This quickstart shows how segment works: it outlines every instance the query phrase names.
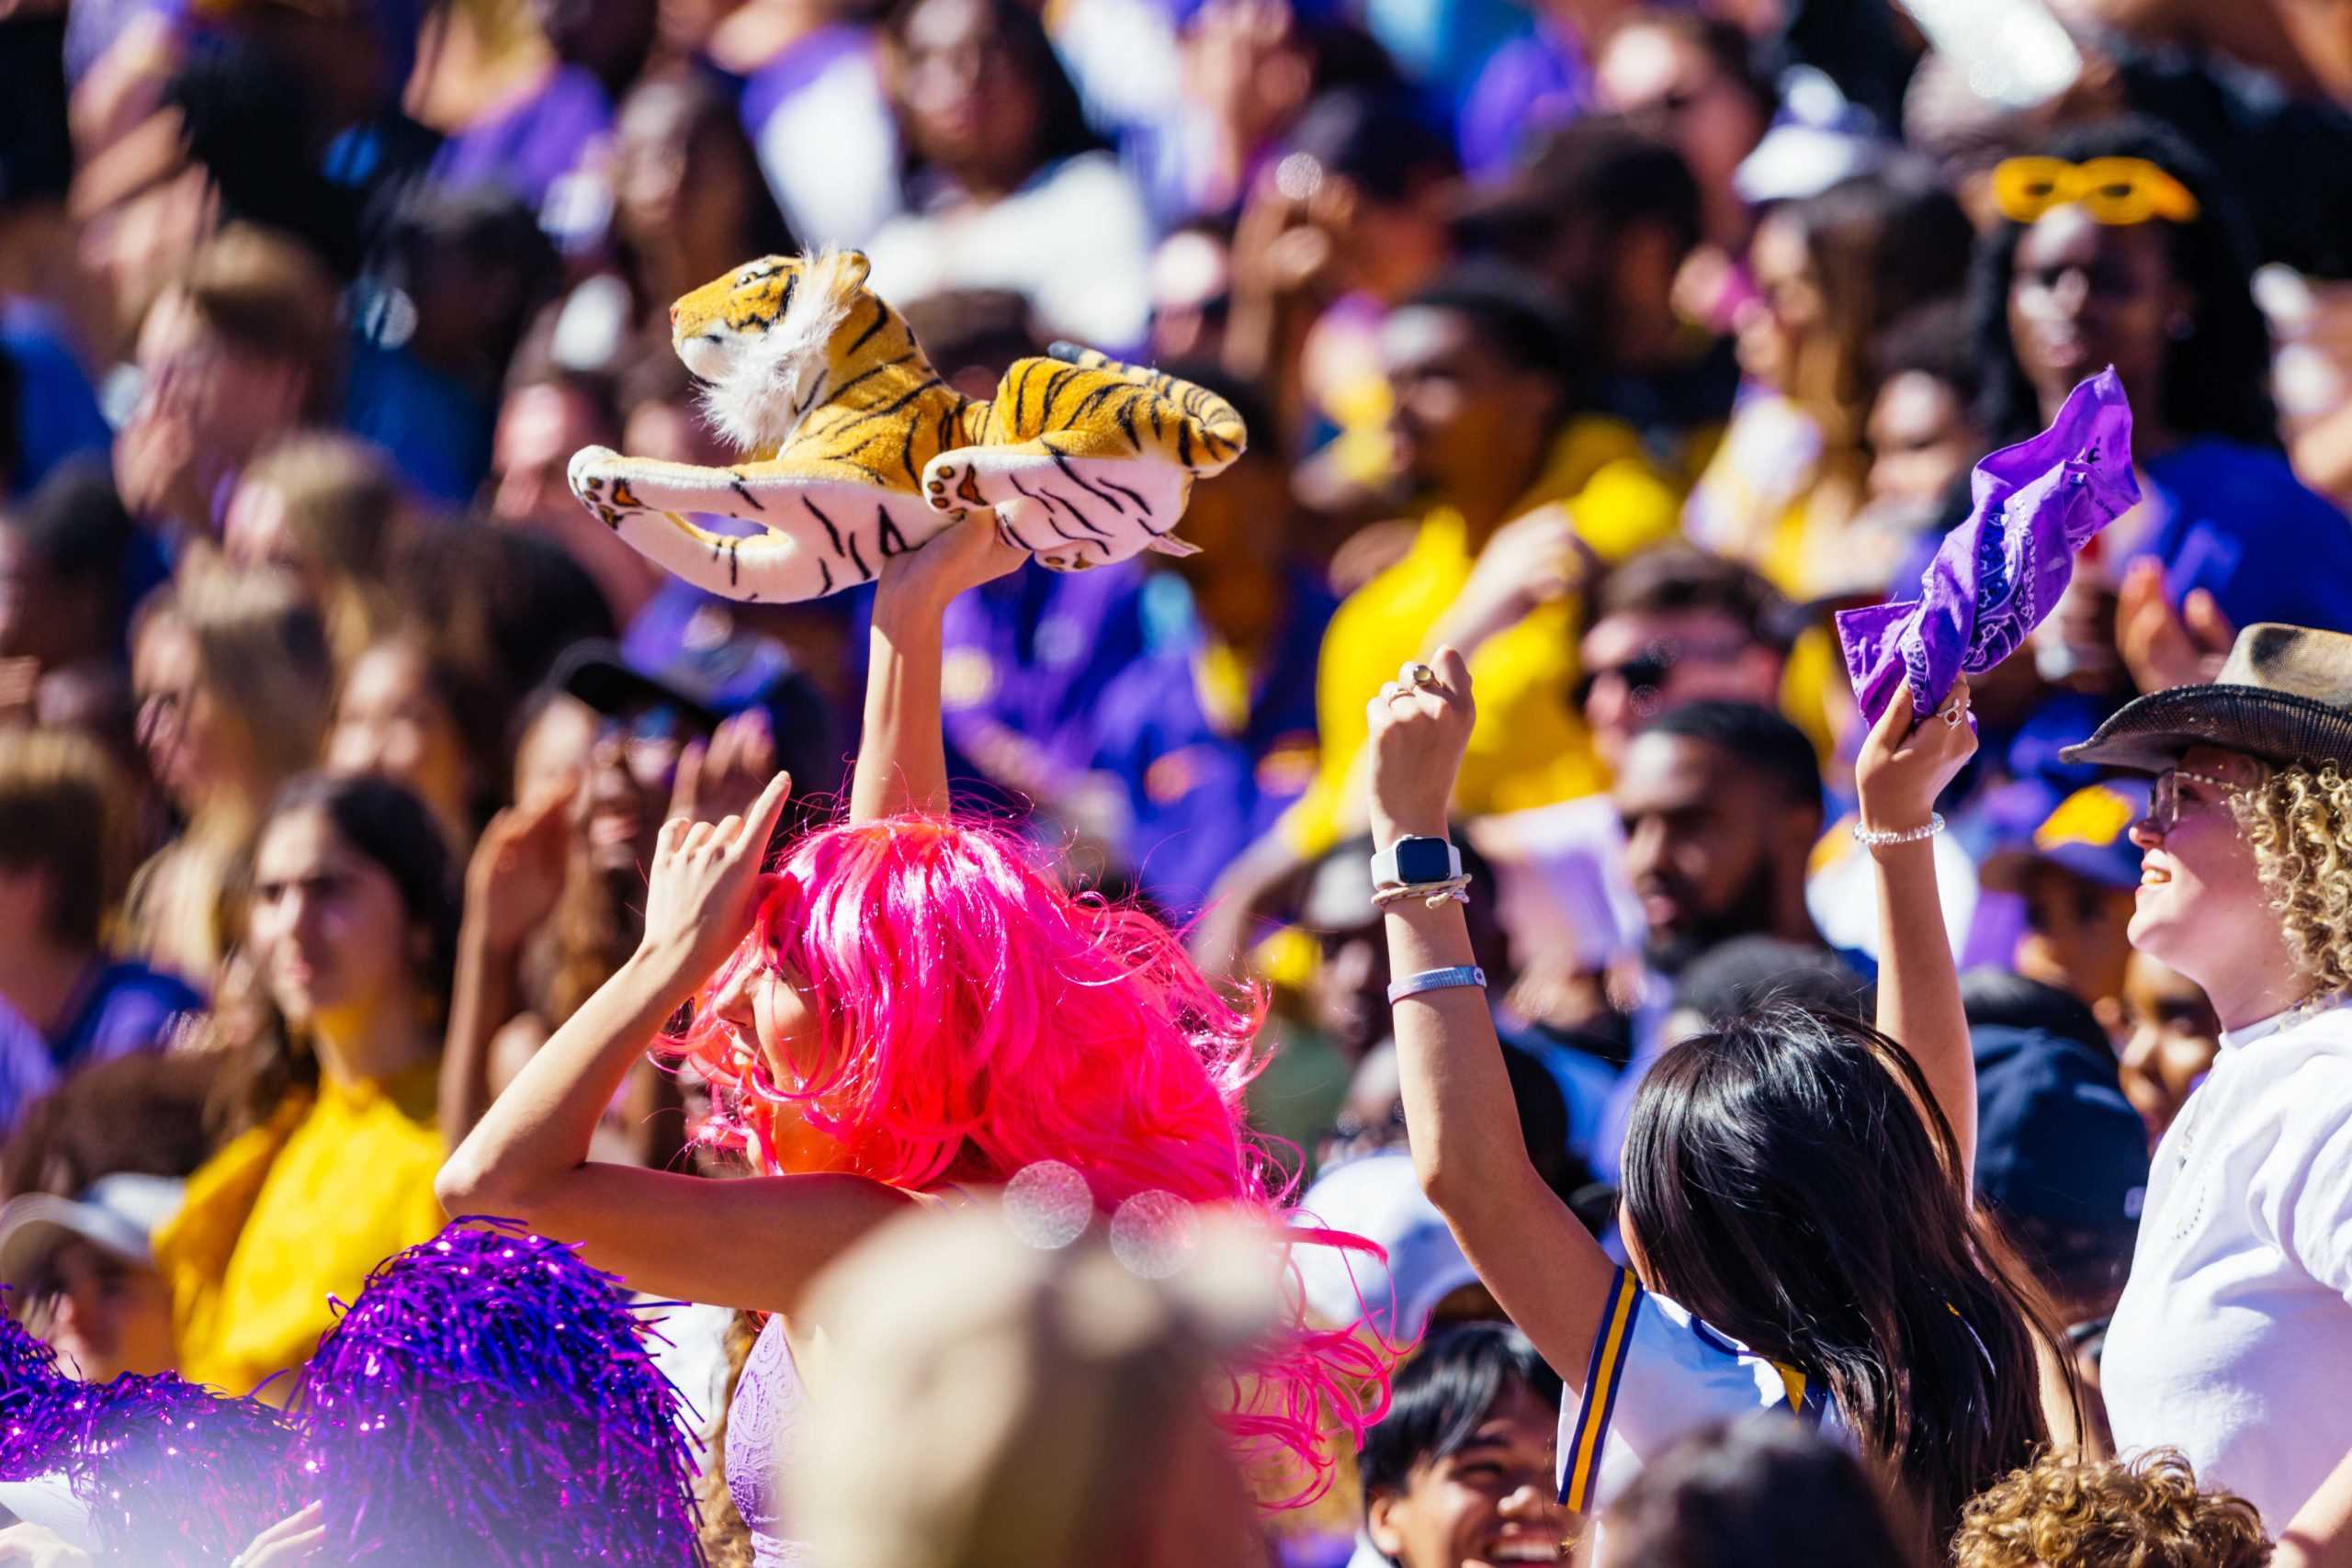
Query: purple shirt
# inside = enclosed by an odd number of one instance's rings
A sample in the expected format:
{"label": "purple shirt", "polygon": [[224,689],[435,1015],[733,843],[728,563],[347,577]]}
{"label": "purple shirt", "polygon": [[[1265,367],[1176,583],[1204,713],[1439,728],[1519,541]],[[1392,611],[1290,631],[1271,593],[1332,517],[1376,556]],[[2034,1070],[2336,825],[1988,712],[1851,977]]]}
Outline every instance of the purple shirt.
{"label": "purple shirt", "polygon": [[988,758],[995,737],[1008,730],[1030,743],[1034,763],[1052,772],[1088,768],[1095,748],[1093,717],[1099,698],[1114,678],[1137,660],[1148,646],[1141,604],[1144,569],[1131,561],[1079,573],[1058,573],[1031,565],[959,597],[945,614],[942,701],[949,742],[975,761]]}
{"label": "purple shirt", "polygon": [[184,983],[132,961],[95,965],[74,1000],[66,1021],[55,1037],[46,1039],[6,1002],[0,1002],[0,1131],[7,1128],[28,1103],[49,1091],[77,1067],[141,1051],[162,1049],[175,1018],[200,1010],[203,998]]}
{"label": "purple shirt", "polygon": [[560,64],[529,92],[449,136],[436,153],[429,174],[437,182],[457,187],[500,183],[537,212],[555,181],[576,167],[590,145],[611,130],[613,109],[601,84],[586,69]]}

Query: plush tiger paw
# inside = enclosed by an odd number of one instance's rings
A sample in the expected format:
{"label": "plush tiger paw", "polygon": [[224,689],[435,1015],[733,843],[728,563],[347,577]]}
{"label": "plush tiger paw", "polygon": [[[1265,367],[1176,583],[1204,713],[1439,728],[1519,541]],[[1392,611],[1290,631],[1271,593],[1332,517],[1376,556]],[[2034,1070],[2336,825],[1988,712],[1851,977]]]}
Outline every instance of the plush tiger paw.
{"label": "plush tiger paw", "polygon": [[989,508],[1003,499],[1001,483],[989,487],[998,494],[983,493],[981,470],[976,463],[956,460],[965,454],[953,452],[934,458],[924,469],[924,498],[930,506],[953,517],[967,516],[970,510]]}
{"label": "plush tiger paw", "polygon": [[648,510],[633,492],[628,479],[617,472],[624,461],[622,455],[606,446],[590,446],[576,452],[568,466],[567,478],[570,489],[587,509],[609,527],[617,528],[624,517]]}

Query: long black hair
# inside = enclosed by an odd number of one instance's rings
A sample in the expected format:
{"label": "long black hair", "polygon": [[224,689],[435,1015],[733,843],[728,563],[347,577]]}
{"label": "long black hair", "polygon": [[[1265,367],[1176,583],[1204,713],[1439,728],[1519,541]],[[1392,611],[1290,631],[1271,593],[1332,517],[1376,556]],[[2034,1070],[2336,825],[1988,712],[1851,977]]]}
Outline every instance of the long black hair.
{"label": "long black hair", "polygon": [[[2173,175],[2195,197],[2199,215],[2185,222],[2159,221],[2172,273],[2193,297],[2188,331],[2166,347],[2162,403],[2164,420],[2185,435],[2211,434],[2275,450],[2282,445],[2270,386],[2271,344],[2267,323],[2252,297],[2254,251],[2243,211],[2206,159],[2163,125],[2136,117],[2086,127],[2054,139],[2040,152],[2075,163],[2103,157],[2143,158]],[[1983,388],[1980,411],[1984,428],[1997,444],[2020,440],[2042,427],[2040,403],[2018,360],[2009,331],[2008,302],[2017,248],[2027,226],[2006,219],[1978,242],[1972,283],[1973,324]]]}
{"label": "long black hair", "polygon": [[1359,1468],[1366,1506],[1376,1493],[1403,1491],[1415,1466],[1453,1454],[1469,1442],[1496,1404],[1514,1385],[1524,1387],[1544,1407],[1557,1408],[1562,1393],[1562,1381],[1518,1328],[1507,1323],[1474,1322],[1434,1333],[1396,1375],[1388,1414],[1364,1436]]}
{"label": "long black hair", "polygon": [[[404,785],[374,775],[339,776],[312,772],[291,780],[276,797],[250,840],[242,885],[250,893],[252,857],[271,825],[292,813],[311,809],[323,813],[337,837],[386,873],[397,890],[408,927],[425,937],[425,954],[413,967],[413,987],[438,1018],[446,1014],[453,983],[462,903],[458,869],[443,829],[429,807]],[[216,1087],[210,1115],[219,1134],[232,1134],[267,1120],[288,1091],[315,1088],[320,1068],[315,1053],[299,1045],[256,976],[248,980],[247,994],[216,1006],[214,1026],[230,1037],[220,1043],[232,1056]]]}
{"label": "long black hair", "polygon": [[1917,1066],[1901,1045],[1851,1017],[1770,1006],[1753,1016],[1673,1046],[1643,1080],[1629,1122],[1624,1161],[1623,1213],[1651,1286],[1768,1359],[1796,1368],[1826,1391],[1862,1449],[1917,1510],[1927,1540],[1948,1540],[1964,1502],[2003,1473],[2030,1461],[2049,1436],[2041,1406],[2036,1340],[2056,1352],[2061,1342],[2049,1309],[2002,1239],[1971,1207],[1957,1143]]}

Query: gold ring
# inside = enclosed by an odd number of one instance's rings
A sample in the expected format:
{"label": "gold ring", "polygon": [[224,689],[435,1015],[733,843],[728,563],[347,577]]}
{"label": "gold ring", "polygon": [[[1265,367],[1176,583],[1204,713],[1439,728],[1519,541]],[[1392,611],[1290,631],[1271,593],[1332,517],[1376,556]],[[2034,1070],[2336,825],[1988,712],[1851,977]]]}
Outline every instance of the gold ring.
{"label": "gold ring", "polygon": [[1407,686],[1419,688],[1434,685],[1437,680],[1436,671],[1428,664],[1416,661],[1406,664],[1400,673],[1400,678]]}

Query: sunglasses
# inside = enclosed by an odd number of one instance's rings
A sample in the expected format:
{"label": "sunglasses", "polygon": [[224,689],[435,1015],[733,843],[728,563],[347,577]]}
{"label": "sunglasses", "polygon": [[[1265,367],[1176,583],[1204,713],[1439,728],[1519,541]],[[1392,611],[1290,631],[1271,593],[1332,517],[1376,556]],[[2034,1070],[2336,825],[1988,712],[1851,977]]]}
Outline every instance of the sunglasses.
{"label": "sunglasses", "polygon": [[1572,686],[1572,702],[1579,711],[1588,705],[1600,681],[1613,676],[1639,699],[1645,694],[1654,697],[1662,689],[1672,670],[1679,663],[1721,664],[1740,657],[1749,645],[1741,641],[1684,642],[1675,639],[1660,639],[1646,646],[1640,653],[1613,664],[1589,668]]}
{"label": "sunglasses", "polygon": [[639,708],[625,716],[607,716],[599,728],[599,737],[619,740],[626,766],[640,782],[652,785],[666,784],[687,741],[702,736],[702,728],[676,708],[665,704]]}
{"label": "sunglasses", "polygon": [[[2148,818],[2160,834],[2174,829],[2187,808],[2225,804],[2233,795],[2255,787],[2256,781],[2233,781],[2189,770],[2172,768],[2158,774],[2154,780]],[[2213,793],[2217,798],[2210,802],[2181,793],[2183,780]]]}
{"label": "sunglasses", "polygon": [[2194,220],[2201,210],[2196,199],[2176,177],[2147,159],[2106,156],[2077,164],[2045,156],[2019,156],[2002,161],[1993,171],[1993,195],[1999,212],[2013,222],[2032,223],[2058,206],[2079,205],[2094,221],[2109,226],[2133,226],[2157,218],[2176,223]]}

